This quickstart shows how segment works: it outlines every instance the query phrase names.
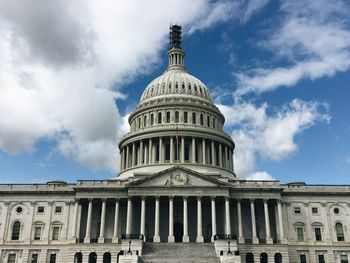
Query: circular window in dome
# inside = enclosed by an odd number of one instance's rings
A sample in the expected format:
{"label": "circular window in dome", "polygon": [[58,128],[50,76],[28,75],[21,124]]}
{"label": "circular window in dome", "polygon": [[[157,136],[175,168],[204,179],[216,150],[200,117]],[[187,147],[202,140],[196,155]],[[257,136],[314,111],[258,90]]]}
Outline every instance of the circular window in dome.
{"label": "circular window in dome", "polygon": [[16,212],[19,214],[23,212],[23,208],[20,206],[19,205],[16,209]]}
{"label": "circular window in dome", "polygon": [[334,214],[338,215],[339,213],[340,215],[340,209],[337,207],[333,209]]}

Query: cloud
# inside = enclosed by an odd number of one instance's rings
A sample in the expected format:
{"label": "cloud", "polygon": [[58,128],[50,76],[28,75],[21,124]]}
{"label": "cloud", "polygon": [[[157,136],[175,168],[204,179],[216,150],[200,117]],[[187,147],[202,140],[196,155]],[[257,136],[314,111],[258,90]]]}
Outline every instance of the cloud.
{"label": "cloud", "polygon": [[313,101],[307,102],[296,99],[292,100],[289,104],[284,105],[281,109],[275,110],[270,107],[266,103],[258,106],[250,102],[245,101],[237,98],[233,105],[217,105],[226,118],[226,126],[229,130],[236,144],[235,155],[235,168],[236,172],[239,177],[248,178],[272,179],[272,176],[265,172],[256,171],[256,162],[258,157],[267,160],[279,161],[286,158],[296,151],[298,147],[295,142],[295,137],[306,129],[321,121],[329,122],[330,118],[328,114],[328,105]]}
{"label": "cloud", "polygon": [[345,163],[350,164],[350,156],[349,156],[345,158]]}
{"label": "cloud", "polygon": [[170,22],[177,22],[184,26],[185,32],[208,28],[229,18],[234,6],[230,1],[221,2],[205,1],[107,1],[76,1],[60,0],[52,2],[30,0],[23,2],[19,0],[8,1],[0,0],[0,47],[1,51],[0,70],[0,150],[9,154],[18,154],[35,151],[37,141],[48,140],[55,142],[59,153],[68,158],[92,169],[106,169],[114,171],[119,167],[117,145],[122,134],[128,130],[127,116],[121,116],[118,110],[118,99],[125,99],[129,92],[122,87],[134,80],[137,76],[151,72],[159,63],[161,50],[165,46]]}
{"label": "cloud", "polygon": [[282,86],[287,87],[293,86],[299,81],[303,79],[309,79],[314,80],[324,77],[330,77],[339,72],[343,72],[349,70],[350,66],[350,30],[349,26],[350,18],[350,6],[344,1],[332,1],[322,0],[306,2],[299,0],[297,1],[283,1],[281,5],[281,11],[282,17],[281,22],[269,29],[265,40],[260,41],[259,45],[273,53],[284,66],[260,67],[241,72],[234,74],[238,83],[238,88],[235,94],[239,96],[252,92],[260,93],[274,90]]}

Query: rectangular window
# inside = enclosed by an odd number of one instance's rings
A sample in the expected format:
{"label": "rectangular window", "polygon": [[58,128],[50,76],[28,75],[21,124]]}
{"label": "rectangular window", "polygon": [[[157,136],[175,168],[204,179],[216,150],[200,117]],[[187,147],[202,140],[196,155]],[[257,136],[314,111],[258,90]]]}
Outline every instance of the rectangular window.
{"label": "rectangular window", "polygon": [[321,228],[315,228],[315,237],[316,241],[322,241]]}
{"label": "rectangular window", "polygon": [[318,208],[316,207],[312,207],[312,214],[318,214]]}
{"label": "rectangular window", "polygon": [[305,254],[301,254],[300,257],[300,263],[307,263],[306,256]]}
{"label": "rectangular window", "polygon": [[304,241],[303,228],[302,227],[298,227],[297,230],[297,237],[298,241]]}
{"label": "rectangular window", "polygon": [[55,209],[55,213],[61,213],[62,211],[62,207],[60,206],[56,206]]}
{"label": "rectangular window", "polygon": [[34,229],[34,240],[40,240],[41,238],[42,227],[40,226],[36,226]]}
{"label": "rectangular window", "polygon": [[37,213],[44,213],[44,206],[39,206],[37,210]]}
{"label": "rectangular window", "polygon": [[318,255],[318,263],[325,263],[325,259],[324,255]]}
{"label": "rectangular window", "polygon": [[54,226],[52,230],[52,240],[59,240],[59,236],[60,228],[59,226]]}
{"label": "rectangular window", "polygon": [[340,263],[348,263],[348,256],[346,255],[340,255]]}
{"label": "rectangular window", "polygon": [[16,261],[16,254],[9,254],[7,263],[15,263]]}
{"label": "rectangular window", "polygon": [[56,263],[56,254],[50,254],[49,263]]}
{"label": "rectangular window", "polygon": [[301,214],[301,210],[300,207],[294,207],[294,213],[297,214]]}
{"label": "rectangular window", "polygon": [[31,257],[31,263],[38,263],[38,254],[32,254]]}

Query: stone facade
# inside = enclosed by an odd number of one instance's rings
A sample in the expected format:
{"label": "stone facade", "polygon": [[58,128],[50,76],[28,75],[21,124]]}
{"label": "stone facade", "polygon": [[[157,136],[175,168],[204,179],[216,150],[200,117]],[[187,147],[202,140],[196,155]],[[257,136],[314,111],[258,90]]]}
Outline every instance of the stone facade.
{"label": "stone facade", "polygon": [[184,67],[184,53],[181,47],[181,30],[175,26],[172,30],[169,52],[169,66],[165,73],[150,83],[143,94],[140,103],[128,119],[132,130],[122,138],[119,146],[121,158],[121,173],[113,180],[80,180],[73,184],[57,181],[44,184],[12,184],[0,185],[0,262],[8,263],[65,262],[171,262],[256,262],[345,263],[350,260],[350,185],[308,185],[301,183],[281,184],[277,181],[248,181],[236,177],[233,164],[234,142],[223,130],[224,117],[213,103],[209,91],[202,82],[188,73]]}

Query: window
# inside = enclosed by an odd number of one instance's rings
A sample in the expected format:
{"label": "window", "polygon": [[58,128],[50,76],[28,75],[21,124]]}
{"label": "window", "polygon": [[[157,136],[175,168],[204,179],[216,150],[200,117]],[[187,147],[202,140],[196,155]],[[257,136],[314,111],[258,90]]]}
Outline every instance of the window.
{"label": "window", "polygon": [[154,115],[152,113],[151,116],[150,125],[153,125],[154,123]]}
{"label": "window", "polygon": [[192,123],[195,124],[196,124],[196,114],[194,111],[192,114]]}
{"label": "window", "polygon": [[184,115],[184,123],[188,123],[188,114],[185,110]]}
{"label": "window", "polygon": [[179,121],[179,113],[177,110],[175,113],[175,123],[178,123]]}
{"label": "window", "polygon": [[338,215],[340,212],[339,208],[335,207],[337,208],[333,208],[335,209],[333,210],[336,215]]}
{"label": "window", "polygon": [[160,111],[158,114],[158,124],[161,124],[162,122],[162,114]]}
{"label": "window", "polygon": [[19,240],[21,227],[21,223],[19,221],[15,221],[17,222],[14,222],[12,232],[11,240]]}
{"label": "window", "polygon": [[22,213],[23,209],[23,208],[19,206],[19,207],[16,208],[16,212],[19,214]]}
{"label": "window", "polygon": [[34,240],[41,240],[42,226],[35,226],[34,229]]}
{"label": "window", "polygon": [[142,120],[141,117],[138,119],[138,124],[139,130],[141,127],[141,123],[142,125],[141,120]]}
{"label": "window", "polygon": [[62,211],[62,207],[60,206],[56,206],[55,209],[55,213],[61,213]]}
{"label": "window", "polygon": [[318,207],[312,207],[312,214],[318,214]]}
{"label": "window", "polygon": [[145,128],[147,125],[147,116],[144,116],[144,123],[143,124]]}
{"label": "window", "polygon": [[325,263],[325,258],[323,254],[319,254],[318,257],[318,263]]}
{"label": "window", "polygon": [[52,240],[59,240],[59,238],[60,226],[53,226],[52,231]]}
{"label": "window", "polygon": [[15,263],[16,261],[16,254],[10,254],[8,255],[8,259],[7,263]]}
{"label": "window", "polygon": [[44,206],[39,206],[37,209],[37,213],[40,213],[38,214],[43,213],[44,213]]}
{"label": "window", "polygon": [[294,207],[294,213],[297,214],[301,214],[301,210],[300,207]]}
{"label": "window", "polygon": [[216,123],[215,125],[216,121],[214,117],[212,121],[213,121],[213,127],[215,130],[216,126]]}
{"label": "window", "polygon": [[170,123],[170,112],[167,112],[166,115],[166,123]]}
{"label": "window", "polygon": [[29,262],[33,263],[37,263],[38,261],[38,254],[35,253],[31,255],[31,261]]}
{"label": "window", "polygon": [[300,263],[307,263],[306,256],[305,254],[301,254],[300,257]]}
{"label": "window", "polygon": [[346,240],[344,238],[344,232],[343,227],[341,223],[337,222],[335,226],[337,238],[337,241],[342,241]]}
{"label": "window", "polygon": [[207,126],[210,127],[210,118],[211,117],[207,116]]}
{"label": "window", "polygon": [[50,253],[49,262],[50,263],[56,263],[56,254],[52,253],[51,255]]}
{"label": "window", "polygon": [[315,230],[315,237],[316,241],[322,241],[321,230],[321,228],[317,227],[313,230]]}
{"label": "window", "polygon": [[200,125],[204,125],[204,119],[203,114],[200,114]]}
{"label": "window", "polygon": [[297,227],[296,231],[297,229],[297,240],[300,241],[304,241],[304,237],[303,232],[304,234],[304,229],[301,227]]}
{"label": "window", "polygon": [[348,256],[346,255],[340,255],[340,263],[348,263]]}

